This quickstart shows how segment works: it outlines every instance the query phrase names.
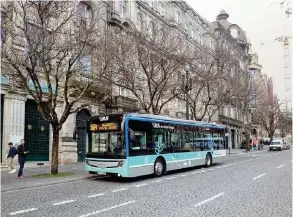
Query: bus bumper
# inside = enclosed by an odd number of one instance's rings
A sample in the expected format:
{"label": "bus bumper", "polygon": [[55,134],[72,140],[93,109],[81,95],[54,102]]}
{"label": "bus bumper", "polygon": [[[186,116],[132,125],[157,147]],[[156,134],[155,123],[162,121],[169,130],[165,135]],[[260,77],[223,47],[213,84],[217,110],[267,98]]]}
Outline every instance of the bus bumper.
{"label": "bus bumper", "polygon": [[[86,173],[96,174],[103,175],[114,175],[120,177],[127,177],[128,175],[127,162],[125,159],[122,166],[107,168],[107,165],[103,166],[103,168],[95,165],[90,164],[96,161],[93,159],[86,159],[85,168]],[[111,161],[114,162],[116,161]],[[100,162],[102,162],[101,160]]]}

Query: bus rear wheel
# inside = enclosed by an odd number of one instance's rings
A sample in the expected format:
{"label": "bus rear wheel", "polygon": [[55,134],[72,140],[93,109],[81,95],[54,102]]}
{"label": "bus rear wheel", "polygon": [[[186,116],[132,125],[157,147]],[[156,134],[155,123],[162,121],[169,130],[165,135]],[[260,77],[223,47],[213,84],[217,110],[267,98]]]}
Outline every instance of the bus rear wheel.
{"label": "bus rear wheel", "polygon": [[206,162],[206,167],[210,167],[212,164],[212,157],[210,153],[209,152],[206,156],[205,164]]}
{"label": "bus rear wheel", "polygon": [[154,175],[157,177],[159,177],[163,175],[165,170],[165,166],[162,158],[157,158],[154,165]]}

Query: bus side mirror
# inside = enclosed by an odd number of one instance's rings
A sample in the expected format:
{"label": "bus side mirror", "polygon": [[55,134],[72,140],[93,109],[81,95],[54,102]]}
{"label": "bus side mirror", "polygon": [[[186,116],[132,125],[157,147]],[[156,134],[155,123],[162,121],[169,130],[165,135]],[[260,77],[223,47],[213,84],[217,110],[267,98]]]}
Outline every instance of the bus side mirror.
{"label": "bus side mirror", "polygon": [[76,126],[73,131],[73,140],[76,141]]}

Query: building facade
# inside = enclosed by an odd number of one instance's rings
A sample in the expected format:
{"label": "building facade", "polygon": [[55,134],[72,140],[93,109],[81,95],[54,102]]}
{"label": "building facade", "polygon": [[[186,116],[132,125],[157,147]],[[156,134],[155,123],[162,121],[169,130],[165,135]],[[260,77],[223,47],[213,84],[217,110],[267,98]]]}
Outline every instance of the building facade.
{"label": "building facade", "polygon": [[[111,37],[117,29],[126,28],[130,28],[143,29],[152,26],[155,28],[166,25],[176,28],[181,34],[183,41],[192,45],[205,44],[209,45],[213,37],[208,34],[209,26],[207,22],[186,3],[183,1],[123,1],[108,1],[76,2],[76,9],[82,22],[86,25],[88,19],[98,7],[99,11],[103,10],[105,15],[100,21],[104,28],[104,33],[105,37]],[[6,156],[8,149],[7,144],[12,141],[14,145],[18,145],[21,139],[25,139],[26,144],[30,151],[27,161],[50,161],[51,157],[52,131],[50,125],[44,121],[38,110],[37,104],[27,92],[18,91],[10,88],[10,81],[5,76],[1,76],[1,163],[5,163]],[[111,97],[106,99],[102,97],[75,114],[70,115],[60,131],[59,154],[59,162],[64,164],[74,162],[83,161],[86,153],[86,138],[85,133],[86,121],[91,115],[125,111],[140,111],[137,99],[128,90],[114,86],[108,85],[105,91],[110,93]],[[163,112],[167,115],[174,116],[180,116],[178,112],[178,105],[169,104]],[[92,59],[84,57],[80,61],[81,68],[92,70]],[[90,97],[96,94],[94,89],[90,91],[89,96],[83,98],[75,105],[77,107],[88,102]],[[62,109],[62,101],[60,101],[57,109],[61,115]],[[5,38],[5,31],[1,26],[1,40]],[[6,11],[1,6],[1,16],[5,17]],[[47,86],[44,84],[42,87],[43,92],[46,93]],[[82,82],[82,73],[79,79]]]}
{"label": "building facade", "polygon": [[266,131],[262,125],[256,117],[255,114],[258,108],[259,101],[260,101],[265,98],[269,98],[268,91],[267,77],[266,75],[262,73],[262,65],[260,65],[258,61],[258,57],[257,53],[253,53],[255,54],[250,54],[250,57],[251,61],[249,66],[250,80],[251,100],[250,102],[252,114],[251,123],[252,121],[252,126],[251,135],[252,139],[258,139],[267,138],[268,136]]}
{"label": "building facade", "polygon": [[[236,67],[234,65],[230,74],[230,78],[231,77],[239,76],[245,79],[249,76],[249,54],[250,44],[248,40],[244,31],[236,24],[231,23],[228,21],[229,15],[225,10],[221,10],[217,17],[216,21],[211,23],[211,30],[216,36],[217,44],[220,45],[224,43],[231,52],[237,62]],[[251,123],[251,119],[250,114],[247,110],[243,110],[239,105],[236,99],[231,101],[232,102],[224,104],[218,113],[218,118],[217,122],[221,123],[227,126],[229,133],[228,140],[232,148],[239,148],[241,142],[245,139],[244,135],[246,131],[244,127]],[[238,83],[239,87],[246,84]]]}

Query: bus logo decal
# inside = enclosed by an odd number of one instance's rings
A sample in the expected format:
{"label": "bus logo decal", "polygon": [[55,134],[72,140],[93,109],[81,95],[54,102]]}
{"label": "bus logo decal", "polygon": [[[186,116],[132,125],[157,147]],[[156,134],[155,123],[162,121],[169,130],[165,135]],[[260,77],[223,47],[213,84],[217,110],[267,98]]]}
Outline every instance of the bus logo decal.
{"label": "bus logo decal", "polygon": [[156,154],[160,154],[160,152],[164,149],[165,145],[163,143],[159,142],[155,142],[156,148],[155,146],[155,150]]}

